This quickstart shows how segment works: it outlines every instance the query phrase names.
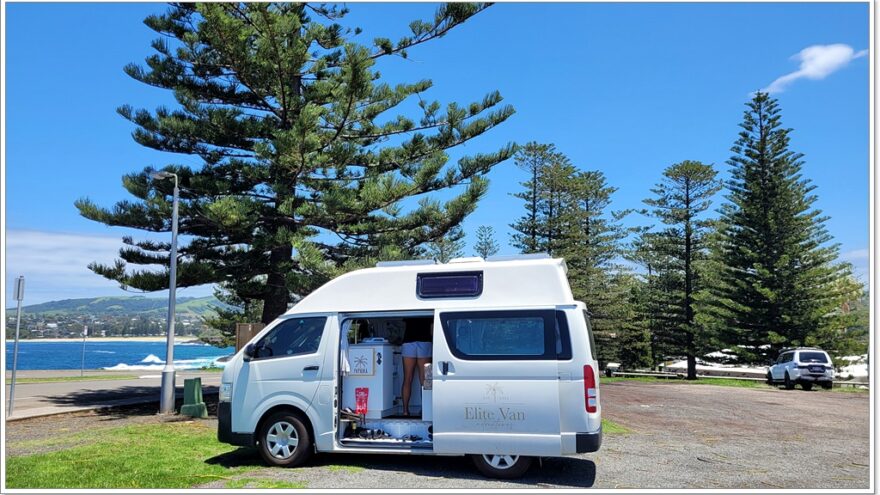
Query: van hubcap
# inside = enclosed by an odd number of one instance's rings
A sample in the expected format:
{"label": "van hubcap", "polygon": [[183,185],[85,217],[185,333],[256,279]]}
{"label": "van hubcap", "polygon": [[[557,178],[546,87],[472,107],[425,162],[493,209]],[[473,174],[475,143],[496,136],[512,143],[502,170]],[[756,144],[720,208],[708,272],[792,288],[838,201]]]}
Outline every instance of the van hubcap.
{"label": "van hubcap", "polygon": [[289,458],[295,450],[298,444],[298,437],[295,429],[292,424],[283,421],[273,424],[266,437],[267,446],[270,453],[275,457],[281,459]]}
{"label": "van hubcap", "polygon": [[507,469],[513,467],[517,462],[520,456],[516,455],[483,455],[484,460],[491,466],[496,469]]}

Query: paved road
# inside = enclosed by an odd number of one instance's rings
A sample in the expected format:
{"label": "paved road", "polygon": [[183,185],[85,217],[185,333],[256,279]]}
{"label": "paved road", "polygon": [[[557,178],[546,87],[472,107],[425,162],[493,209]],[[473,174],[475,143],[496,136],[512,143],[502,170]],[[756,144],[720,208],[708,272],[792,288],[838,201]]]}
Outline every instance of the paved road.
{"label": "paved road", "polygon": [[[129,404],[147,401],[158,401],[161,387],[161,372],[145,371],[110,372],[106,371],[85,371],[86,375],[98,378],[115,375],[120,376],[135,376],[131,379],[94,380],[63,382],[35,383],[16,383],[14,410],[10,420],[117,405]],[[220,372],[179,371],[176,375],[177,394],[182,394],[183,383],[186,378],[201,377],[204,393],[216,392],[220,382]],[[66,376],[80,376],[80,370],[63,370],[61,371],[19,371],[16,378],[40,378]],[[10,387],[6,384],[6,397],[8,401]]]}

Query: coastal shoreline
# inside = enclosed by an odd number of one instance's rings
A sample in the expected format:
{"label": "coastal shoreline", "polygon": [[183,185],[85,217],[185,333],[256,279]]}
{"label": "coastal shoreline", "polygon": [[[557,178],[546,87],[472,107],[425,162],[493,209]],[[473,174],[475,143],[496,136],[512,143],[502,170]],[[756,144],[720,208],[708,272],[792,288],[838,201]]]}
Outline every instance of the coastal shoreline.
{"label": "coastal shoreline", "polygon": [[[166,336],[152,336],[124,337],[116,336],[114,337],[86,337],[86,342],[166,342]],[[18,341],[31,343],[38,342],[81,342],[83,337],[76,337],[74,338],[52,338],[30,339],[21,339]],[[174,340],[177,343],[181,343],[200,342],[197,336],[176,336]],[[14,343],[14,339],[6,339],[7,344]]]}

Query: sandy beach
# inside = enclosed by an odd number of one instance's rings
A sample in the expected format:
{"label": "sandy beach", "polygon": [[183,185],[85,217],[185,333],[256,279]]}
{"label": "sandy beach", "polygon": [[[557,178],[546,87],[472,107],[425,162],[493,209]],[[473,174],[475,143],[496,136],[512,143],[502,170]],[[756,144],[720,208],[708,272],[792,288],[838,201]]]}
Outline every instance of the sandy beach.
{"label": "sandy beach", "polygon": [[[167,337],[161,336],[141,336],[139,337],[87,337],[87,341],[97,342],[165,342]],[[74,338],[53,338],[31,339],[20,339],[20,342],[77,342],[82,340],[81,336]],[[192,336],[175,336],[175,343],[182,343],[198,341],[198,337]],[[7,342],[11,342],[15,339],[7,339]]]}

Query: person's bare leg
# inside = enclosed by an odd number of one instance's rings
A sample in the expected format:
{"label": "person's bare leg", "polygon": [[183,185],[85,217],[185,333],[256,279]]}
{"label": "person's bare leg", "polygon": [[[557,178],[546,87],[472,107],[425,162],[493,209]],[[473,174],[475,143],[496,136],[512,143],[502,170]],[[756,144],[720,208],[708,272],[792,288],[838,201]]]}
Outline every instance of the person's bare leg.
{"label": "person's bare leg", "polygon": [[402,389],[401,393],[403,402],[403,413],[405,416],[409,416],[409,409],[408,409],[411,396],[412,384],[414,374],[417,362],[417,358],[403,357],[403,361],[404,375]]}

